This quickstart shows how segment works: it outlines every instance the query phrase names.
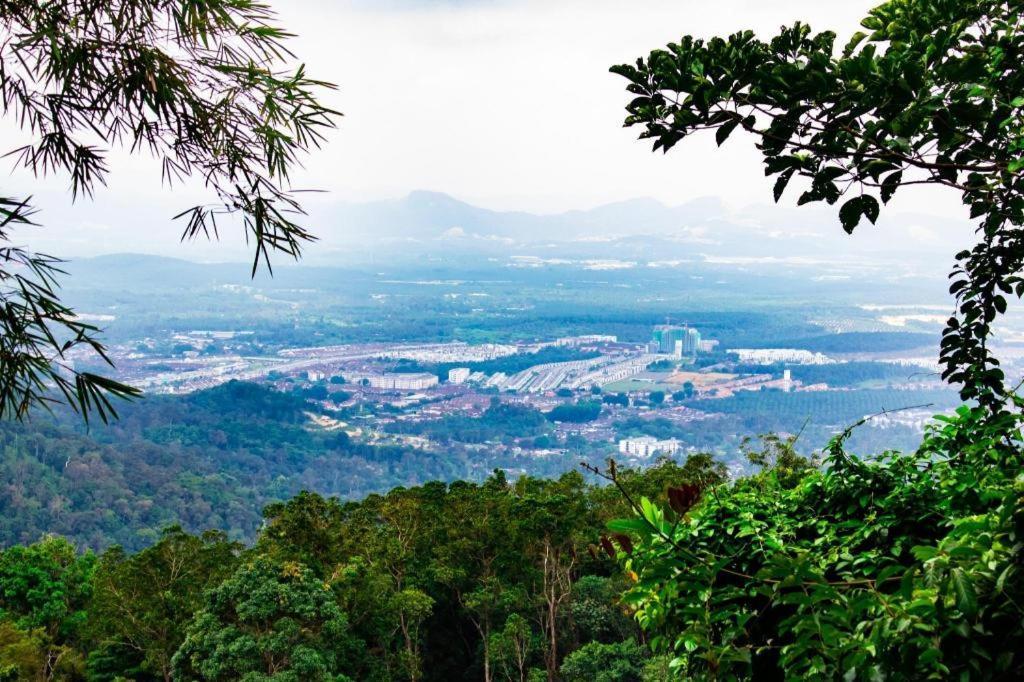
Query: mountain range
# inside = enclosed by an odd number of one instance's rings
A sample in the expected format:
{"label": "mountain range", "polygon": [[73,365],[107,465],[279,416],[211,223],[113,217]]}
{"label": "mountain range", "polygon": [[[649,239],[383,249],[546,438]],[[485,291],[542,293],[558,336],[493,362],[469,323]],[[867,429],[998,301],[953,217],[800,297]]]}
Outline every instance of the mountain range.
{"label": "mountain range", "polygon": [[[315,201],[303,221],[320,238],[305,249],[304,262],[317,265],[351,265],[360,263],[421,261],[425,259],[520,258],[524,263],[594,259],[661,263],[710,262],[752,267],[758,265],[809,266],[826,272],[883,271],[901,276],[945,277],[954,253],[968,243],[973,233],[967,218],[928,216],[884,211],[877,225],[862,224],[851,237],[839,228],[835,207],[813,205],[799,208],[767,205],[730,209],[720,199],[707,197],[672,206],[645,197],[586,209],[549,214],[496,210],[475,206],[443,193],[416,191],[398,199],[365,202]],[[77,204],[72,208],[56,204],[38,217],[43,227],[23,230],[18,236],[34,249],[62,256],[79,257],[128,252],[178,257],[200,262],[249,260],[251,251],[232,224],[221,225],[221,242],[179,243],[181,225],[171,220],[172,206],[142,205],[122,197],[117,205]]]}

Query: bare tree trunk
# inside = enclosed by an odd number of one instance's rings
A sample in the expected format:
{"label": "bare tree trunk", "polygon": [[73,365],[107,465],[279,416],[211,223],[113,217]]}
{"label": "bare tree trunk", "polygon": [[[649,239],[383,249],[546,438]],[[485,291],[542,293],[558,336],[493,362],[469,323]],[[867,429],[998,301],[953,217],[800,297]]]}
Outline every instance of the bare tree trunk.
{"label": "bare tree trunk", "polygon": [[418,652],[407,622],[404,614],[400,614],[399,619],[405,645],[407,659],[408,671],[410,682],[417,682],[419,679],[419,671]]}
{"label": "bare tree trunk", "polygon": [[561,604],[567,600],[571,591],[571,574],[575,559],[571,557],[567,563],[563,562],[562,552],[551,541],[550,537],[545,537],[543,549],[543,587],[545,610],[542,620],[547,636],[547,643],[545,655],[545,664],[548,682],[555,682],[558,678],[558,618]]}
{"label": "bare tree trunk", "polygon": [[517,641],[516,656],[516,660],[519,673],[520,682],[526,682],[527,678],[527,673],[526,666],[528,654],[528,642],[520,640]]}
{"label": "bare tree trunk", "polygon": [[489,644],[488,637],[485,633],[483,636],[483,647],[484,669],[484,681],[487,682],[491,682],[491,680],[489,650]]}

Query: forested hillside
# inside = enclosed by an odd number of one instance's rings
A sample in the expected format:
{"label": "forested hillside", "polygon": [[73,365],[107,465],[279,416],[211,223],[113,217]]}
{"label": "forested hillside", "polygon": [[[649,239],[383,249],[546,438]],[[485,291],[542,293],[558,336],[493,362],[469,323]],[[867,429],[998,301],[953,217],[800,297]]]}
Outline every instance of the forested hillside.
{"label": "forested hillside", "polygon": [[[623,497],[613,488],[589,486],[577,472],[552,480],[523,477],[513,483],[499,473],[481,483],[432,483],[346,503],[306,493],[266,508],[256,543],[248,548],[212,532],[197,537],[174,527],[163,531],[146,549],[132,555],[117,546],[97,555],[55,535],[0,553],[0,672],[4,679],[177,680],[526,680],[559,678],[571,681],[665,679],[667,659],[652,657],[643,646],[635,624],[617,596],[629,581],[601,547],[604,522],[629,512]],[[629,492],[663,502],[668,485],[721,483],[724,472],[705,457],[694,457],[681,467],[667,460],[643,472],[620,472]]]}
{"label": "forested hillside", "polygon": [[[498,458],[454,449],[443,454],[398,445],[370,445],[351,440],[344,431],[317,428],[306,413],[317,408],[302,397],[254,384],[234,382],[213,389],[179,397],[152,397],[123,407],[118,422],[86,430],[71,414],[58,413],[54,421],[43,415],[28,425],[0,421],[0,467],[4,482],[0,490],[0,545],[34,541],[46,532],[69,536],[82,546],[100,550],[115,542],[132,551],[150,545],[164,526],[175,523],[193,531],[220,529],[233,539],[251,542],[260,524],[260,509],[271,501],[288,499],[302,490],[330,491],[353,499],[400,485],[412,485],[431,480],[484,479],[495,466],[521,467],[514,456]],[[529,464],[535,473],[556,474],[572,468],[575,460],[560,456]],[[508,428],[509,415],[505,415],[495,429]],[[472,420],[468,428],[485,428]]]}
{"label": "forested hillside", "polygon": [[[220,529],[232,540],[252,542],[261,523],[260,510],[271,502],[286,500],[304,490],[356,500],[371,493],[438,480],[483,481],[496,467],[516,475],[555,476],[576,469],[581,461],[599,464],[614,451],[614,443],[602,438],[591,442],[573,433],[558,437],[553,419],[584,428],[604,410],[596,397],[573,398],[547,412],[497,399],[477,417],[455,412],[438,419],[390,422],[385,430],[378,424],[391,416],[385,405],[366,415],[363,405],[328,411],[315,401],[327,390],[322,386],[282,392],[268,385],[234,382],[187,395],[153,396],[123,406],[118,421],[86,427],[71,413],[59,410],[22,424],[0,421],[0,546],[33,542],[46,533],[61,533],[82,547],[100,550],[116,543],[133,552],[151,545],[167,525],[180,525],[191,532]],[[740,453],[743,436],[773,431],[794,433],[802,428],[802,447],[812,452],[837,429],[884,405],[929,404],[933,410],[949,409],[954,404],[954,393],[931,390],[868,389],[821,394],[753,391],[718,400],[686,403],[722,416],[682,425],[656,416],[650,419],[626,418],[613,422],[624,433],[678,439],[699,451],[716,451],[722,462],[735,468],[747,466]],[[869,450],[918,437],[913,430],[860,429],[855,446]],[[378,431],[389,441],[347,435],[352,427]],[[348,428],[327,428],[311,420],[311,414],[344,422]],[[407,435],[431,439],[430,449],[396,440]],[[517,442],[553,448],[542,456],[517,447]]]}

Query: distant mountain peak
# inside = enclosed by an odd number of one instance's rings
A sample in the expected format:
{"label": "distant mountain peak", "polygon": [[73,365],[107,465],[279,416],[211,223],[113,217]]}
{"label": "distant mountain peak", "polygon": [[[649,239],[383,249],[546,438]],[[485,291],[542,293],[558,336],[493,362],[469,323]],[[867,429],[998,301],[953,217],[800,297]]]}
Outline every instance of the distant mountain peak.
{"label": "distant mountain peak", "polygon": [[408,204],[414,206],[428,206],[432,207],[443,206],[449,206],[470,207],[470,205],[448,194],[441,192],[426,190],[415,190],[408,193],[403,201]]}

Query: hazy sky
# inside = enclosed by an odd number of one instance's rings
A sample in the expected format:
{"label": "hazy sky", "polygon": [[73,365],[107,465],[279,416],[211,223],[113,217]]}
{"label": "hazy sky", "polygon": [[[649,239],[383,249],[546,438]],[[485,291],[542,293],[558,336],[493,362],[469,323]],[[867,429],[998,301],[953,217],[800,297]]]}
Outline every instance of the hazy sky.
{"label": "hazy sky", "polygon": [[[328,99],[346,114],[324,150],[309,159],[295,184],[331,191],[314,202],[398,197],[416,188],[442,191],[484,207],[548,212],[587,207],[631,197],[650,196],[672,205],[710,194],[733,206],[770,202],[770,188],[750,140],[738,136],[718,150],[710,136],[686,141],[667,156],[652,154],[648,143],[635,140],[637,130],[623,129],[624,80],[608,72],[609,65],[631,60],[687,33],[708,37],[750,27],[766,36],[780,25],[800,19],[848,35],[875,0],[633,0],[464,0],[460,1],[368,0],[273,0],[285,25],[299,35],[290,45],[307,63],[311,74],[337,83],[340,89]],[[178,232],[159,216],[188,202],[190,190],[179,190],[171,199],[160,189],[158,168],[152,163],[114,158],[111,186],[97,195],[93,205],[68,210],[60,192],[68,185],[64,177],[38,184],[19,171],[6,179],[5,191],[33,192],[43,207],[65,205],[53,214],[74,224],[80,241],[90,237],[83,228],[119,228],[127,216],[141,216],[139,228],[160,241],[173,241]],[[960,210],[955,196],[906,191],[898,208],[938,213]],[[6,149],[14,140],[8,123],[0,141]]]}

